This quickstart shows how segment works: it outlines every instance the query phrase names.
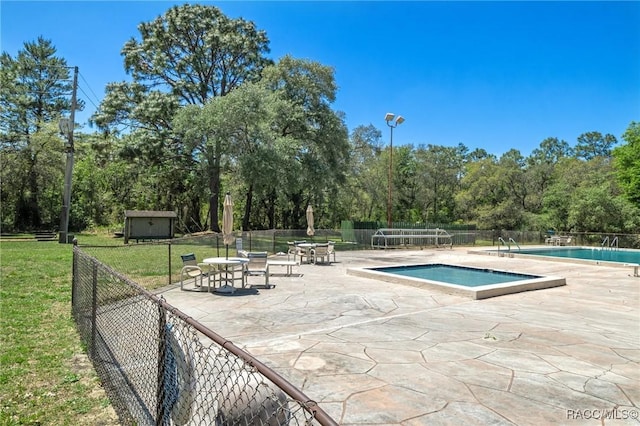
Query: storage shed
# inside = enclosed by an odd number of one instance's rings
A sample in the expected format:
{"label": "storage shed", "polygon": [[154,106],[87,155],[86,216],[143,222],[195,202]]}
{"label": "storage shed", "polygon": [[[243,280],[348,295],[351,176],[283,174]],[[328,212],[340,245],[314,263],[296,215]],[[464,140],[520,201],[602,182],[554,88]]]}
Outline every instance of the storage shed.
{"label": "storage shed", "polygon": [[160,239],[169,239],[174,237],[174,226],[177,215],[174,211],[169,211],[125,210],[124,244],[128,244],[129,239],[143,240]]}

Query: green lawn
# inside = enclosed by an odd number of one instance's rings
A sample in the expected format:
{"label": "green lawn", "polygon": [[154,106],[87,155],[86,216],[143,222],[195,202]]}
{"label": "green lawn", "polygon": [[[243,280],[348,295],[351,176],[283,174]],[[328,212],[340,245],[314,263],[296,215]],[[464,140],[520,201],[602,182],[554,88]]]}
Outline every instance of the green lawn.
{"label": "green lawn", "polygon": [[22,241],[0,241],[0,425],[105,425],[118,424],[117,419],[83,350],[71,316],[71,280],[72,246],[50,242]]}
{"label": "green lawn", "polygon": [[[72,245],[36,241],[32,237],[13,241],[0,240],[0,425],[107,425],[118,424],[116,416],[82,347],[71,316],[71,291]],[[76,237],[85,251],[148,289],[164,286],[169,283],[168,250],[167,245],[124,245],[122,239],[116,239],[106,234],[81,234]],[[176,241],[171,250],[171,282],[177,282],[182,264],[180,255],[193,251],[199,259],[222,254],[210,239],[185,239]],[[272,248],[275,244],[268,238],[253,238],[254,250]],[[275,243],[277,250],[286,251],[286,237]]]}

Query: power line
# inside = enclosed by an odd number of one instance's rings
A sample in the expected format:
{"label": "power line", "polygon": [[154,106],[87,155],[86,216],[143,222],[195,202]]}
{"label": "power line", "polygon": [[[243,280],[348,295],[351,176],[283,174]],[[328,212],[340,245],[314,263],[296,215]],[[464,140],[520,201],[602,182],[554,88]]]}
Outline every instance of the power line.
{"label": "power line", "polygon": [[97,109],[99,109],[98,105],[95,104],[92,99],[91,100],[87,93],[83,90],[81,86],[78,86],[78,88],[86,97],[87,101],[88,101]]}
{"label": "power line", "polygon": [[[100,101],[100,100],[91,87],[88,82],[80,72],[79,74],[83,82],[86,83],[87,88],[91,93],[99,105]],[[97,108],[95,109],[98,109],[98,107],[94,102],[90,100],[93,106]],[[87,93],[83,90],[81,89],[82,92],[89,97]]]}

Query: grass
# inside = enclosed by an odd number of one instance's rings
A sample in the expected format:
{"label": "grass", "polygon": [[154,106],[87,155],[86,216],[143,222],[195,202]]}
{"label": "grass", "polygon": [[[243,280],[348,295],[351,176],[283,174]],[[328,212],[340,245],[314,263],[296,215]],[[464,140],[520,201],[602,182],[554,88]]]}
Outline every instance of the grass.
{"label": "grass", "polygon": [[[36,241],[32,238],[0,240],[0,403],[0,425],[117,425],[118,421],[80,342],[71,314],[71,291],[72,245]],[[122,240],[105,234],[77,234],[78,241],[85,251],[148,289],[164,286],[169,283],[168,249],[166,245],[124,245]],[[182,264],[180,254],[194,252],[198,259],[225,254],[208,240],[195,239],[178,242],[171,247],[171,282],[178,282]],[[271,239],[253,238],[254,247],[274,247]],[[274,245],[286,252],[286,237]],[[235,255],[235,246],[229,253]]]}
{"label": "grass", "polygon": [[[71,314],[71,285],[72,245],[36,241],[32,237],[16,240],[0,240],[0,357],[0,425],[117,425],[118,421],[80,342]],[[106,234],[78,234],[77,238],[82,246],[102,246],[85,248],[87,252],[147,288],[154,288],[168,284],[168,251],[166,245],[136,245],[124,246],[122,239],[116,239]],[[192,244],[188,242],[172,247],[172,280],[177,282],[182,263],[179,255],[193,251],[199,259],[218,255],[216,249],[195,239]]]}
{"label": "grass", "polygon": [[117,419],[83,350],[71,316],[71,278],[72,246],[49,242],[30,241],[0,242],[0,339],[0,425],[71,425],[118,424]]}

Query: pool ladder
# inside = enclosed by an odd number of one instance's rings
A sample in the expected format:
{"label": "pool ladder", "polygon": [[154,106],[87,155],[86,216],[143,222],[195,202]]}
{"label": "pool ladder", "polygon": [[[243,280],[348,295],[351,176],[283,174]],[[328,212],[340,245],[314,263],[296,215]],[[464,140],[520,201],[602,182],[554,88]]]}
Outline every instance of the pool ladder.
{"label": "pool ladder", "polygon": [[507,246],[508,256],[513,258],[513,254],[511,252],[511,243],[518,247],[518,250],[522,250],[518,244],[513,238],[509,238],[507,243],[502,237],[497,238],[501,244],[498,247],[498,256],[504,257],[503,256],[505,255],[500,253],[500,246],[503,245]]}
{"label": "pool ladder", "polygon": [[601,244],[601,248],[604,249],[613,250],[617,250],[619,249],[618,242],[618,238],[617,236],[612,239],[610,243],[609,240],[609,236],[606,236],[602,242]]}

